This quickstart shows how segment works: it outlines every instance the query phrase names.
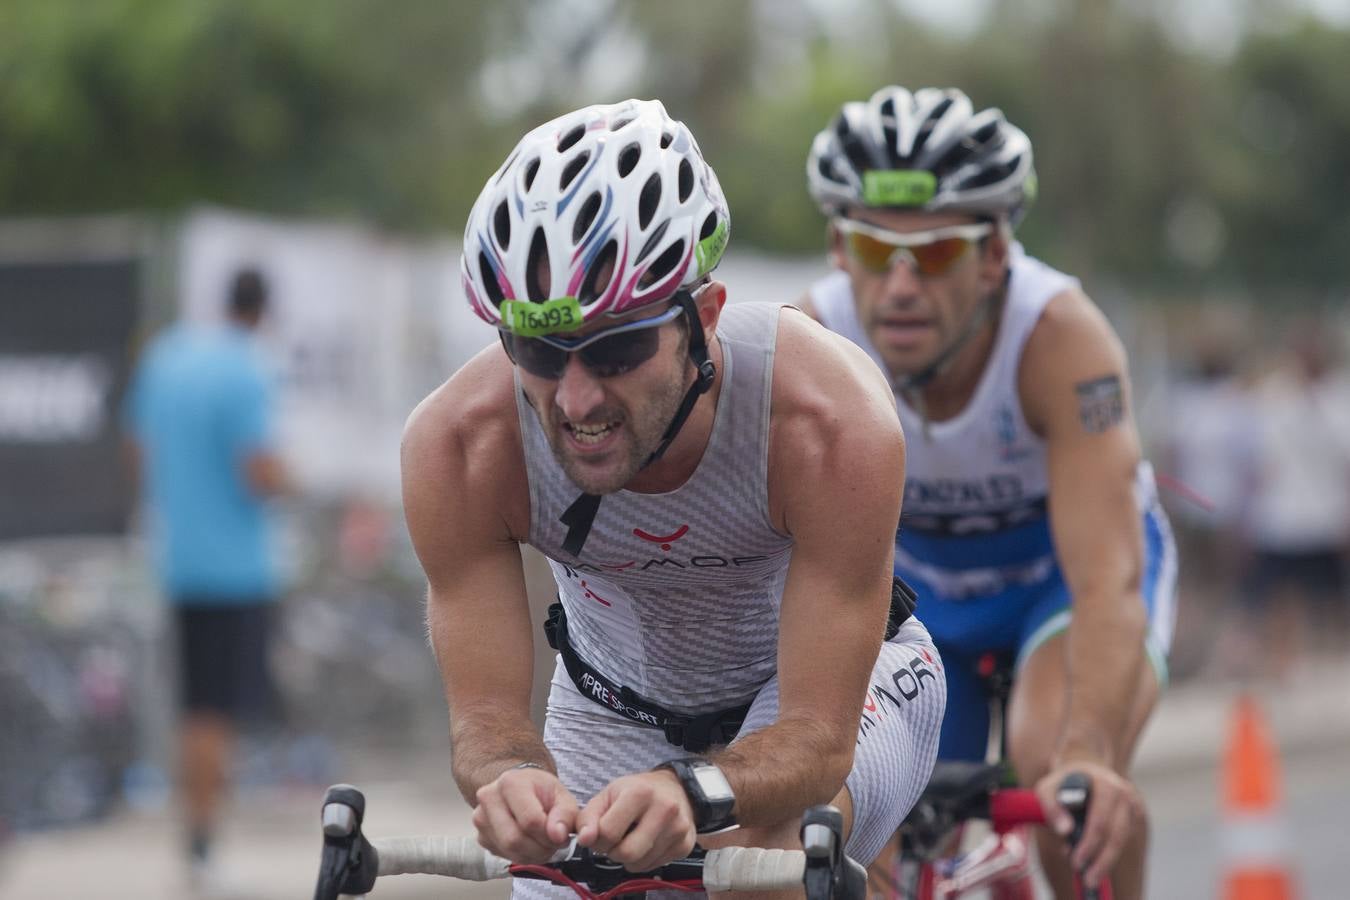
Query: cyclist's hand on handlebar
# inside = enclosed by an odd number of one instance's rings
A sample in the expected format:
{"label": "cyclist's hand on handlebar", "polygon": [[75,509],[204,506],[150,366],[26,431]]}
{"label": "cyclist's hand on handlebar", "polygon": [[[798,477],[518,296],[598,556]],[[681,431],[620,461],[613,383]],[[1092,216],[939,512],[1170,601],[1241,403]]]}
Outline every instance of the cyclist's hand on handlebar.
{"label": "cyclist's hand on handlebar", "polygon": [[1073,818],[1057,801],[1056,792],[1069,773],[1077,772],[1087,777],[1091,786],[1086,822],[1077,845],[1072,848],[1070,859],[1074,869],[1082,873],[1087,884],[1097,884],[1109,876],[1127,841],[1144,820],[1144,809],[1141,797],[1133,784],[1106,765],[1085,761],[1067,761],[1060,764],[1036,784],[1036,792],[1051,828],[1062,837],[1069,838],[1073,830]]}
{"label": "cyclist's hand on handlebar", "polygon": [[553,773],[541,768],[511,769],[478,790],[472,821],[477,830],[479,843],[490,852],[517,863],[541,863],[547,861],[558,848],[566,844],[575,828],[578,806],[574,797]]}
{"label": "cyclist's hand on handlebar", "polygon": [[675,774],[659,770],[620,777],[609,784],[593,798],[577,816],[576,827],[579,844],[609,857],[633,872],[646,871],[687,855],[692,849],[696,838],[692,807]]}

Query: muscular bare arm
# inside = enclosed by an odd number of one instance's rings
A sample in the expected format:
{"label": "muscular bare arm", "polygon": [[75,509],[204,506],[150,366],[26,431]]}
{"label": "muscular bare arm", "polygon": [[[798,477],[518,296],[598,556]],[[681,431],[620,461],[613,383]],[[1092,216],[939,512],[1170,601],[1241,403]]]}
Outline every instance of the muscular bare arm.
{"label": "muscular bare arm", "polygon": [[[1068,634],[1067,714],[1054,759],[1055,779],[1069,766],[1086,764],[1104,814],[1113,808],[1126,811],[1112,836],[1124,841],[1128,809],[1139,802],[1126,783],[1110,778],[1110,771],[1124,772],[1127,729],[1145,656],[1146,610],[1140,595],[1143,549],[1141,513],[1132,490],[1141,450],[1130,412],[1129,375],[1124,351],[1102,314],[1083,295],[1070,291],[1052,299],[1025,348],[1019,386],[1029,425],[1046,439],[1048,453],[1050,516],[1053,540],[1073,601],[1073,618]],[[1106,840],[1106,825],[1095,807],[1088,827],[1099,840]]]}
{"label": "muscular bare arm", "polygon": [[532,672],[532,636],[525,584],[517,540],[528,525],[528,506],[509,367],[496,346],[480,354],[415,410],[406,426],[402,448],[403,501],[411,538],[428,579],[427,614],[430,640],[441,673],[450,714],[454,776],[463,795],[473,803],[478,790],[515,764],[531,761],[552,768],[551,760],[528,715]]}
{"label": "muscular bare arm", "polygon": [[782,600],[779,645],[779,718],[775,724],[746,737],[715,757],[737,794],[737,819],[748,826],[781,822],[811,803],[828,802],[840,790],[851,767],[861,705],[883,635],[890,594],[894,534],[900,511],[905,447],[890,391],[873,363],[862,352],[794,312],[783,311],[775,367],[774,421],[770,449],[770,506],[775,526],[794,536],[795,545]]}

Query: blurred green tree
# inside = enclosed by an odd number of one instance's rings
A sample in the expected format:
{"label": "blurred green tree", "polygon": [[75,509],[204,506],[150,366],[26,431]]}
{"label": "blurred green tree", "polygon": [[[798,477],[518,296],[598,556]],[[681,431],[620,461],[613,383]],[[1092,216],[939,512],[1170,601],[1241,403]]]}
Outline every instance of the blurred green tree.
{"label": "blurred green tree", "polygon": [[103,0],[92,4],[62,0],[10,0],[0,10],[0,205],[10,212],[34,213],[132,208],[173,208],[191,202],[212,201],[282,212],[360,214],[402,224],[430,224],[437,204],[451,200],[439,188],[454,178],[428,186],[427,176],[441,168],[437,153],[470,113],[467,93],[450,88],[470,81],[482,60],[478,4],[464,4],[452,18],[433,0],[406,0],[393,16],[384,5],[362,0],[227,0]]}
{"label": "blurred green tree", "polygon": [[288,214],[359,216],[393,228],[458,232],[474,196],[522,132],[540,121],[587,103],[656,96],[695,129],[732,202],[736,245],[793,253],[820,251],[823,223],[805,193],[804,162],[810,140],[844,100],[865,98],[882,83],[960,85],[979,106],[998,105],[1033,137],[1043,191],[1021,234],[1037,253],[1090,279],[1105,278],[1154,293],[1183,296],[1218,288],[1316,297],[1345,287],[1342,254],[1350,229],[1341,198],[1350,193],[1350,83],[1338,76],[1350,54],[1350,31],[1317,20],[1291,21],[1288,0],[1245,0],[1236,7],[1236,50],[1184,44],[1171,7],[1118,0],[989,0],[983,20],[959,31],[942,31],[917,19],[895,0],[790,0],[676,4],[617,0],[407,0],[394,6],[370,0],[99,0],[11,0],[0,7],[0,207],[10,214],[177,208],[204,201]]}

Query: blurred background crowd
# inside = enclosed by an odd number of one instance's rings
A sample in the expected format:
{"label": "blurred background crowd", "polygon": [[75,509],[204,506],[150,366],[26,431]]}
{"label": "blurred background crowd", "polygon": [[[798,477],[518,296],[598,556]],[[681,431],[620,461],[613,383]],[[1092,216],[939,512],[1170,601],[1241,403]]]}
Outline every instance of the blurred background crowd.
{"label": "blurred background crowd", "polygon": [[444,708],[422,621],[422,578],[402,525],[397,449],[403,420],[418,400],[494,336],[466,310],[458,280],[458,243],[469,204],[518,136],[538,122],[586,103],[655,96],[692,128],[727,192],[734,227],[722,276],[733,300],[794,301],[825,268],[822,220],[804,190],[808,142],[844,100],[866,98],[880,84],[961,86],[980,107],[997,105],[1033,139],[1041,194],[1018,236],[1036,256],[1079,277],[1129,345],[1141,428],[1180,538],[1182,591],[1172,681],[1293,680],[1350,650],[1350,379],[1344,358],[1350,331],[1350,80],[1350,7],[1339,0],[944,0],[742,0],[720,3],[640,3],[617,0],[500,0],[496,2],[264,0],[6,0],[0,21],[0,835],[71,826],[130,809],[165,809],[171,780],[173,695],[166,607],[147,560],[145,512],[121,459],[124,395],[143,347],[168,324],[219,325],[228,278],[241,266],[255,266],[270,283],[273,308],[260,337],[278,376],[277,433],[295,489],[276,507],[285,584],[273,661],[283,704],[268,728],[248,737],[238,762],[240,783],[312,785],[338,780],[349,747],[444,742]]}

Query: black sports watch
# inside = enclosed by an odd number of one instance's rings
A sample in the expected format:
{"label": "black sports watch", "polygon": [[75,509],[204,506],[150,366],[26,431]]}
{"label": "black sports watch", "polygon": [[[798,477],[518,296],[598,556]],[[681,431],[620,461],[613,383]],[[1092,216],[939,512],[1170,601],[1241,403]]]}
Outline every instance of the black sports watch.
{"label": "black sports watch", "polygon": [[726,830],[736,825],[733,809],[735,804],[735,796],[729,783],[721,769],[706,759],[699,757],[687,757],[670,760],[655,767],[669,769],[676,774],[693,808],[695,829],[698,834],[708,834]]}

